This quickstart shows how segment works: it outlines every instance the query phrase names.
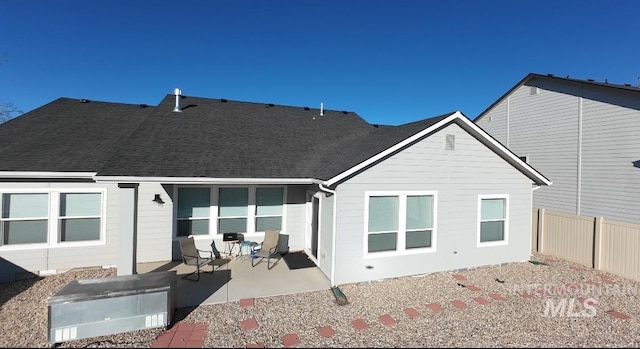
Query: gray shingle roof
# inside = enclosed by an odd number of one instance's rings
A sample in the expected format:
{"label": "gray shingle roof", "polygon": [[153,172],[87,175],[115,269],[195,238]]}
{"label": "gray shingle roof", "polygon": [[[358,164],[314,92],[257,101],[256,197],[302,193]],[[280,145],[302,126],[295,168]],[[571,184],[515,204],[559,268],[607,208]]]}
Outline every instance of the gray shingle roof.
{"label": "gray shingle roof", "polygon": [[75,99],[61,98],[0,126],[0,171],[66,171],[98,172],[98,176],[236,178],[312,178],[326,180],[343,172],[423,130],[450,114],[399,126],[378,126],[369,124],[354,112],[325,110],[321,117],[319,109],[192,97],[181,98],[182,112],[173,112],[176,97],[168,94],[157,107],[142,108],[138,105],[98,102],[82,103]]}
{"label": "gray shingle roof", "polygon": [[59,172],[96,172],[112,156],[121,140],[129,135],[145,118],[155,108],[151,107],[143,108],[139,105],[99,102],[66,98],[60,98],[39,108],[8,121],[0,126],[0,171],[36,171]]}
{"label": "gray shingle roof", "polygon": [[322,117],[318,109],[190,97],[181,98],[182,113],[173,112],[175,97],[168,94],[164,99],[115,154],[101,169],[99,175],[104,176],[241,178],[309,178],[326,179],[347,169],[398,142],[421,130],[402,127],[388,127],[378,128],[368,123],[354,112],[324,110]]}

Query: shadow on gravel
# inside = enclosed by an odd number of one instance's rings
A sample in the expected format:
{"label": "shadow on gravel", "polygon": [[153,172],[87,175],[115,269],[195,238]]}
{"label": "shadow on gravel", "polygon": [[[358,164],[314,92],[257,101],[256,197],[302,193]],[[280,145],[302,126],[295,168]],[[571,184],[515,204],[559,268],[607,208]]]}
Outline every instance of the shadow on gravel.
{"label": "shadow on gravel", "polygon": [[0,286],[3,290],[0,294],[0,307],[6,303],[11,299],[32,287],[32,286],[43,278],[24,269],[0,257]]}

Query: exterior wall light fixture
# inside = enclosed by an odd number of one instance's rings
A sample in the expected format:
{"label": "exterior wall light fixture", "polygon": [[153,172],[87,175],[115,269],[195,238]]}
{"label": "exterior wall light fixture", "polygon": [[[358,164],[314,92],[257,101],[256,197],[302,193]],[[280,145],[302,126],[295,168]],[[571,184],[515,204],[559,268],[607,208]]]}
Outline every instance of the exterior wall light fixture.
{"label": "exterior wall light fixture", "polygon": [[155,194],[155,196],[153,200],[151,200],[159,204],[163,204],[165,203],[160,196],[160,194]]}

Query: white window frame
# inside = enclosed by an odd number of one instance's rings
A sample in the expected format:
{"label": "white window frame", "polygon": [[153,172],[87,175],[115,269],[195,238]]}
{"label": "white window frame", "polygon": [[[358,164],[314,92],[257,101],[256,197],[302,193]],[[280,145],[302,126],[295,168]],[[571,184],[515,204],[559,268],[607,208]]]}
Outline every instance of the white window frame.
{"label": "white window frame", "polygon": [[[399,256],[427,253],[435,253],[437,250],[437,222],[438,198],[437,191],[365,191],[364,210],[363,253],[364,259]],[[372,196],[395,196],[399,197],[398,217],[397,250],[391,251],[368,252],[368,236],[376,233],[369,233],[369,201]],[[406,249],[406,212],[407,196],[433,196],[433,225],[431,235],[431,246],[427,247]]]}
{"label": "white window frame", "polygon": [[[488,247],[495,246],[508,245],[509,239],[509,194],[496,194],[494,195],[479,195],[477,203],[477,247]],[[483,199],[504,199],[505,205],[504,232],[504,239],[500,241],[495,241],[481,242],[482,202]]]}
{"label": "white window frame", "polygon": [[[8,188],[0,189],[0,198],[5,194],[49,194],[47,225],[48,229],[47,236],[47,242],[43,243],[7,245],[0,245],[0,251],[19,250],[28,250],[48,248],[61,248],[106,245],[106,212],[107,192],[106,188],[95,188],[87,187],[85,188],[44,188],[22,189],[10,189]],[[60,193],[97,193],[101,194],[100,229],[99,240],[83,241],[59,241],[60,227]],[[0,209],[3,203],[2,199],[0,199]]]}
{"label": "white window frame", "polygon": [[[178,188],[207,188],[211,191],[209,216],[210,222],[208,235],[191,235],[195,239],[222,239],[222,234],[218,234],[218,221],[219,217],[218,212],[219,188],[248,188],[247,224],[247,232],[243,233],[245,238],[256,238],[264,235],[264,231],[256,231],[255,223],[257,215],[255,214],[256,206],[256,188],[272,188],[277,187],[283,189],[283,199],[282,226],[281,233],[286,232],[286,224],[287,204],[286,200],[288,187],[287,185],[176,185],[174,188],[174,195],[175,201],[173,219],[174,228],[172,235],[173,239],[181,239],[186,237],[179,237],[177,236]],[[232,217],[224,217],[227,218],[234,218]]]}

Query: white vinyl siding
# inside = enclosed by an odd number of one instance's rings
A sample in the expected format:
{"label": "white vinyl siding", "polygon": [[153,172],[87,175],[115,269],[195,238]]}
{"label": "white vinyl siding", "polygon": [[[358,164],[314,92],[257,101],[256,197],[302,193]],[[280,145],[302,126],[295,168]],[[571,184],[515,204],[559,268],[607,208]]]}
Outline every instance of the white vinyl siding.
{"label": "white vinyl siding", "polygon": [[[118,207],[119,189],[116,184],[101,184],[85,182],[4,182],[0,183],[0,220],[5,221],[2,217],[4,194],[35,194],[48,196],[46,207],[46,242],[42,243],[10,244],[1,244],[2,239],[0,235],[0,259],[7,261],[4,268],[0,272],[0,281],[12,281],[22,273],[26,271],[37,274],[42,271],[61,272],[74,268],[110,266],[117,264],[119,249],[119,220]],[[87,241],[60,241],[60,195],[66,193],[88,193],[100,195],[100,239]],[[168,230],[169,236],[171,229],[171,211],[169,211]],[[151,201],[152,193],[147,201],[155,207],[158,205]],[[3,225],[0,221],[1,231]],[[157,229],[153,231],[157,234]]]}
{"label": "white vinyl siding", "polygon": [[481,119],[476,122],[481,127],[495,139],[503,145],[507,146],[507,110],[508,100],[504,99],[496,105]]}
{"label": "white vinyl siding", "polygon": [[[136,259],[138,263],[167,260],[182,258],[179,249],[179,244],[172,242],[174,235],[177,231],[177,221],[175,215],[177,208],[177,186],[158,183],[141,183],[138,192],[138,204],[136,245]],[[161,198],[165,203],[160,204],[152,200],[159,194]]]}
{"label": "white vinyl siding", "polygon": [[[527,84],[519,87],[501,101],[498,105],[505,105],[504,109],[490,111],[476,123],[493,137],[498,139],[515,154],[529,156],[529,164],[553,182],[552,186],[542,187],[534,193],[534,205],[542,205],[548,209],[576,211],[578,125],[579,99],[575,95],[579,90],[572,91],[568,94],[560,94],[553,91],[562,88],[555,83],[534,79]],[[530,95],[530,86],[538,86],[538,94]],[[500,123],[495,121],[504,118]]]}
{"label": "white vinyl siding", "polygon": [[[604,93],[604,90],[585,89],[583,103],[581,178],[580,193],[580,215],[593,216],[600,216],[613,220],[640,224],[640,163],[640,103],[639,92]],[[602,103],[603,99],[610,103]]]}
{"label": "white vinyl siding", "polygon": [[[525,260],[529,258],[531,242],[531,205],[532,181],[455,123],[451,124],[337,185],[335,199],[336,206],[335,264],[335,282],[339,284],[421,274]],[[388,196],[400,194],[419,195],[421,191],[434,193],[434,230],[430,248],[407,249],[403,252],[391,251],[368,253],[367,242],[368,206],[366,196],[374,194]],[[508,226],[508,244],[478,247],[478,195],[509,194]],[[444,150],[446,134],[454,134],[456,141],[455,150]]]}
{"label": "white vinyl siding", "polygon": [[[535,77],[518,87],[507,97],[499,101],[498,105],[505,105],[509,98],[508,122],[495,122],[505,114],[494,108],[477,121],[478,125],[497,139],[502,139],[505,134],[509,135],[508,147],[517,155],[529,155],[529,164],[552,181],[554,185],[534,191],[533,206],[564,213],[588,216],[597,216],[630,223],[640,224],[640,205],[637,199],[640,195],[640,177],[637,163],[640,158],[637,151],[640,147],[640,99],[637,91],[628,91],[612,87],[598,86],[576,82]],[[538,86],[538,95],[530,95],[530,86]]]}

